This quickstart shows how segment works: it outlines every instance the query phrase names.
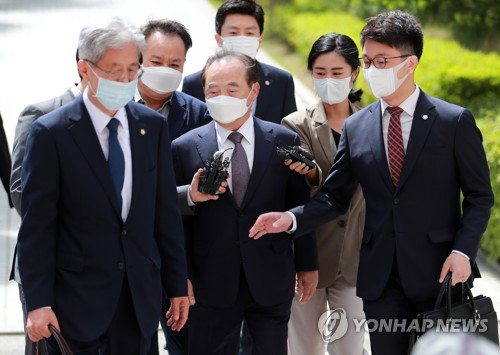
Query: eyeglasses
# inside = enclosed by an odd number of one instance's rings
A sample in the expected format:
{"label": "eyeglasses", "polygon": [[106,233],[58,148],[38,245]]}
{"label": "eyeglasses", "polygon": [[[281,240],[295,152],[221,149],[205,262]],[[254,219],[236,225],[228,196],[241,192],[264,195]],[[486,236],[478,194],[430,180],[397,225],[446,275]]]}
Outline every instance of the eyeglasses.
{"label": "eyeglasses", "polygon": [[88,60],[84,60],[87,62],[98,69],[102,72],[106,74],[109,78],[110,79],[114,81],[119,81],[126,74],[129,80],[134,80],[138,78],[143,75],[143,69],[139,68],[132,70],[127,70],[126,72],[121,70],[112,71],[108,71],[101,68],[96,64]]}
{"label": "eyeglasses", "polygon": [[388,60],[401,58],[405,58],[413,55],[411,54],[406,54],[404,55],[392,57],[376,57],[371,60],[368,59],[364,57],[362,58],[358,58],[363,61],[364,66],[364,69],[368,69],[371,65],[372,63],[375,67],[376,68],[381,69],[385,68],[386,65]]}

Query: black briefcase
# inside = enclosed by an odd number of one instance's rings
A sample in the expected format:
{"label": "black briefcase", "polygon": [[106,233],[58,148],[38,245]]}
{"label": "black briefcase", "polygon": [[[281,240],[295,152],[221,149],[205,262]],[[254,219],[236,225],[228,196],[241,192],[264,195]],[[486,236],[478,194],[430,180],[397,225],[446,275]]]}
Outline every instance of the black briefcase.
{"label": "black briefcase", "polygon": [[[63,337],[57,330],[54,326],[50,325],[49,324],[49,329],[55,339],[56,340],[62,355],[73,355],[73,353],[69,347],[66,341]],[[39,355],[41,354],[41,350],[40,346],[38,342],[34,343],[33,344],[31,354],[32,355]]]}
{"label": "black briefcase", "polygon": [[417,315],[417,326],[413,328],[410,335],[409,354],[419,337],[431,328],[437,332],[472,332],[483,336],[498,345],[499,343],[497,314],[494,309],[492,301],[489,297],[481,295],[474,297],[467,282],[462,284],[463,290],[466,291],[462,301],[454,303],[451,302],[451,274],[448,274],[443,282],[433,310],[421,313]]}

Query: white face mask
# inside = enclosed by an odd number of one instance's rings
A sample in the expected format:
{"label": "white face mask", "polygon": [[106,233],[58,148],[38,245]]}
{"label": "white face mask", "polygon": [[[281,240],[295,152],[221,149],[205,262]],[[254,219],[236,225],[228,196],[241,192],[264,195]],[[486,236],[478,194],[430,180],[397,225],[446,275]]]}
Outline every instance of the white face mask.
{"label": "white face mask", "polygon": [[328,78],[320,79],[313,77],[313,82],[315,90],[318,95],[322,100],[322,101],[331,105],[340,103],[345,100],[348,96],[351,89],[350,83],[351,81],[351,76],[342,79],[338,79]]}
{"label": "white face mask", "polygon": [[397,78],[397,74],[400,69],[405,65],[409,58],[392,68],[384,69],[378,69],[372,64],[368,69],[364,69],[364,73],[365,79],[367,83],[375,97],[380,98],[386,97],[392,95],[401,85],[405,81],[408,76],[408,72],[404,77],[400,79]]}
{"label": "white face mask", "polygon": [[248,36],[230,36],[228,37],[223,37],[222,40],[223,43],[222,48],[225,50],[238,52],[249,56],[255,59],[260,44],[259,41],[260,37]]}
{"label": "white face mask", "polygon": [[181,72],[168,67],[161,67],[152,66],[148,67],[142,67],[143,71],[141,78],[142,82],[149,88],[159,94],[164,94],[172,92],[176,90],[180,84],[182,78],[182,74]]}
{"label": "white face mask", "polygon": [[216,121],[222,124],[227,124],[231,123],[240,118],[246,114],[249,108],[247,105],[247,101],[253,89],[253,84],[250,92],[246,98],[242,99],[237,98],[229,96],[221,95],[211,98],[210,99],[206,98],[206,103],[210,116]]}

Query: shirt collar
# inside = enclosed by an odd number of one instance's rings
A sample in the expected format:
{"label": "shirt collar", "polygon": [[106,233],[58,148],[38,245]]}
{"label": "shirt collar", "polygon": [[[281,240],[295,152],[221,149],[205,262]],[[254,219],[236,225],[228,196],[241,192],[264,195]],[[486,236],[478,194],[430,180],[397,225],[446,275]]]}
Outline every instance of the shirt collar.
{"label": "shirt collar", "polygon": [[[155,111],[160,112],[167,106],[171,107],[172,103],[172,99],[174,95],[175,91],[174,90],[170,96],[162,105],[158,110]],[[142,98],[138,89],[137,88],[134,97],[134,101],[146,105],[146,103]]]}
{"label": "shirt collar", "polygon": [[75,96],[73,97],[78,97],[78,96],[83,93],[78,89],[78,85],[76,82],[75,85],[70,86],[70,89],[72,93]]}
{"label": "shirt collar", "polygon": [[[99,134],[103,133],[104,130],[112,117],[108,115],[103,112],[95,105],[91,102],[88,96],[89,94],[89,88],[87,87],[83,94],[83,101],[88,111],[93,124],[96,131]],[[117,111],[113,117],[119,120],[123,128],[129,127],[128,126],[127,118],[125,108],[122,108]]]}
{"label": "shirt collar", "polygon": [[[253,144],[255,138],[254,123],[253,115],[250,114],[250,116],[245,122],[237,131],[242,134],[245,140],[252,144]],[[225,143],[229,135],[234,131],[228,130],[221,126],[215,121],[215,127],[218,138],[221,146]]]}
{"label": "shirt collar", "polygon": [[[416,107],[419,95],[420,95],[420,91],[419,87],[415,83],[415,89],[413,93],[405,100],[399,105],[400,108],[404,110],[404,112],[408,114],[409,116],[413,117]],[[381,105],[382,115],[384,115],[386,108],[390,106],[389,104],[382,99],[381,100]]]}

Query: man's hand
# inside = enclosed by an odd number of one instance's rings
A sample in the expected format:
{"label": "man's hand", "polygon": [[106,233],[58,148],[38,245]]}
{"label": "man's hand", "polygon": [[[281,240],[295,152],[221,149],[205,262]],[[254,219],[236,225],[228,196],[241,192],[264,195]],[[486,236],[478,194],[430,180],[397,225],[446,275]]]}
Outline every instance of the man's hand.
{"label": "man's hand", "polygon": [[278,233],[289,230],[293,223],[292,217],[288,213],[276,212],[269,212],[259,216],[249,232],[249,237],[255,239],[259,239],[263,235],[270,233]]}
{"label": "man's hand", "polygon": [[[199,181],[200,176],[203,170],[200,168],[195,174],[190,185],[189,193],[191,199],[194,203],[203,202],[210,200],[216,200],[220,197],[217,195],[211,195],[206,193],[202,193],[198,191]],[[227,181],[223,181],[220,185],[218,191],[219,194],[225,193],[228,185]]]}
{"label": "man's hand", "polygon": [[299,161],[294,162],[293,163],[291,159],[286,159],[284,162],[290,169],[302,175],[306,174],[311,170],[312,170],[316,169],[316,165],[313,169],[309,169],[309,167],[304,163],[299,162]]}
{"label": "man's hand", "polygon": [[180,331],[185,324],[188,318],[189,308],[190,305],[189,298],[186,296],[182,297],[176,297],[170,298],[171,305],[169,309],[166,314],[167,321],[167,325],[170,326],[173,331]]}
{"label": "man's hand", "polygon": [[451,285],[453,286],[459,283],[463,283],[467,281],[471,274],[471,268],[470,261],[464,256],[458,253],[452,252],[447,258],[444,263],[440,275],[439,282],[442,283],[447,274],[451,272],[452,276]]}
{"label": "man's hand", "polygon": [[59,332],[60,329],[57,318],[55,314],[51,308],[46,307],[44,308],[39,308],[28,313],[27,326],[28,335],[31,341],[36,342],[40,341],[43,338],[48,338],[52,335],[47,325],[52,324]]}
{"label": "man's hand", "polygon": [[196,302],[194,293],[192,284],[190,280],[188,278],[188,298],[191,306],[195,305]]}
{"label": "man's hand", "polygon": [[307,303],[311,298],[316,290],[318,282],[318,270],[313,271],[307,271],[297,272],[296,294],[301,294],[300,303],[303,304]]}

